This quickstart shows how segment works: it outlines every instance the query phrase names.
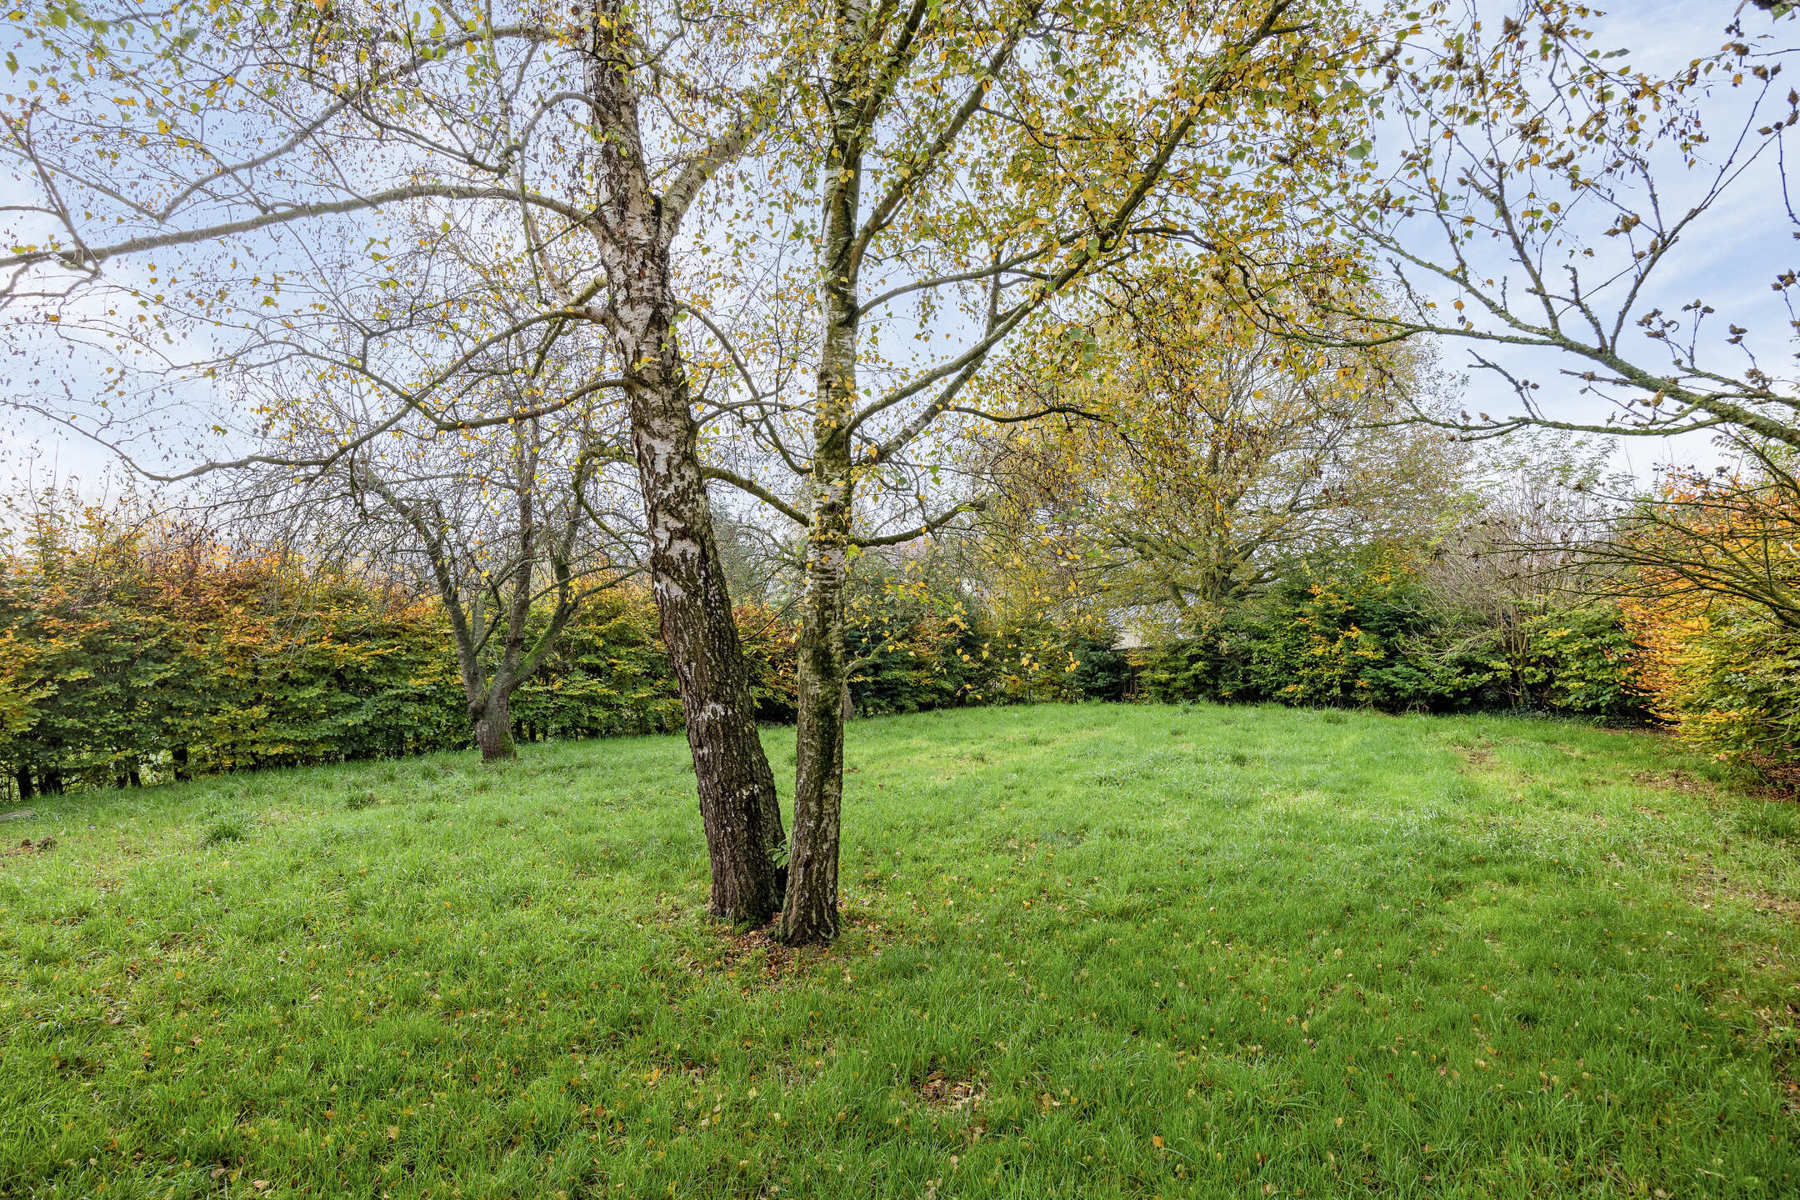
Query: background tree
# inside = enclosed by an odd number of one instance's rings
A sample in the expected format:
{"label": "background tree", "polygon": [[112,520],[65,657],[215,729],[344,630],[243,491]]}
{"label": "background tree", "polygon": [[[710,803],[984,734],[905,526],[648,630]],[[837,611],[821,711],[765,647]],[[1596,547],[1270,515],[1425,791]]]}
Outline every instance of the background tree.
{"label": "background tree", "polygon": [[[18,24],[20,75],[7,102],[4,148],[28,199],[10,212],[0,264],[11,334],[27,353],[9,392],[39,413],[116,444],[144,435],[146,414],[193,408],[196,389],[297,358],[382,379],[381,404],[334,453],[347,456],[404,413],[431,417],[437,390],[461,370],[467,343],[564,323],[603,343],[617,364],[639,476],[654,593],[681,684],[713,870],[712,909],[724,917],[762,919],[779,901],[773,851],[782,838],[773,782],[757,736],[747,674],[717,556],[697,453],[690,378],[675,327],[685,302],[704,308],[705,274],[684,268],[683,229],[709,220],[701,197],[778,113],[788,59],[776,52],[792,12],[598,1],[571,13],[528,1],[505,7],[434,4],[302,7],[279,16],[249,4],[180,4],[173,14],[42,5]],[[506,260],[509,322],[497,328],[469,315],[466,292],[410,287],[431,272],[399,273],[400,250],[457,246],[460,261]],[[226,466],[317,467],[286,453],[242,453],[240,411],[221,411],[209,444],[173,446],[178,462]],[[337,334],[348,317],[366,329],[366,346],[347,357]],[[383,352],[394,322],[407,333],[403,351]],[[440,343],[411,335],[425,326],[446,334]]]}
{"label": "background tree", "polygon": [[1604,716],[1630,716],[1638,710],[1636,696],[1621,689],[1620,672],[1602,668],[1582,676],[1579,659],[1587,651],[1624,658],[1629,649],[1618,606],[1623,573],[1603,562],[1598,551],[1611,540],[1620,508],[1613,495],[1628,484],[1611,466],[1611,444],[1603,438],[1524,430],[1485,446],[1487,453],[1468,458],[1462,483],[1466,499],[1421,572],[1430,611],[1451,633],[1445,653],[1473,658],[1488,668],[1486,686],[1513,707],[1541,704]]}
{"label": "background tree", "polygon": [[1800,632],[1800,569],[1795,550],[1800,544],[1800,488],[1794,476],[1795,455],[1778,448],[1759,448],[1759,452],[1707,471],[1689,468],[1664,471],[1654,493],[1614,504],[1619,513],[1603,537],[1591,538],[1583,548],[1588,561],[1612,566],[1617,588],[1644,599],[1702,603],[1714,597],[1728,604],[1758,606],[1775,624]]}
{"label": "background tree", "polygon": [[[1794,500],[1782,466],[1800,444],[1800,399],[1792,366],[1795,271],[1774,263],[1768,291],[1696,297],[1687,292],[1685,255],[1724,244],[1715,238],[1753,212],[1771,247],[1799,230],[1784,168],[1786,141],[1800,117],[1800,95],[1777,81],[1794,49],[1786,23],[1748,33],[1734,23],[1722,48],[1658,72],[1596,42],[1591,11],[1578,3],[1513,4],[1497,23],[1472,5],[1436,4],[1424,9],[1366,74],[1369,137],[1354,148],[1355,170],[1331,176],[1295,171],[1292,194],[1321,239],[1304,254],[1256,253],[1243,256],[1245,293],[1270,329],[1312,343],[1373,345],[1424,337],[1467,346],[1475,376],[1499,387],[1474,413],[1420,415],[1468,437],[1493,438],[1530,427],[1653,439],[1710,437],[1726,458],[1753,464],[1727,489],[1668,488],[1633,519],[1697,531],[1716,525],[1711,503],[1777,511]],[[1767,566],[1754,556],[1715,553],[1704,563],[1662,564],[1720,595],[1770,594]],[[1604,553],[1614,563],[1636,551],[1652,558],[1696,540],[1619,536]],[[1304,306],[1277,300],[1296,292]]]}
{"label": "background tree", "polygon": [[1454,520],[1465,454],[1442,433],[1404,422],[1410,404],[1431,405],[1417,394],[1442,385],[1412,351],[1324,349],[1274,337],[1241,315],[1213,283],[1185,261],[1142,268],[1104,292],[1106,303],[1088,325],[1073,324],[1010,360],[997,405],[1024,413],[1059,406],[1079,411],[1010,428],[993,450],[994,497],[983,516],[989,546],[1018,568],[1006,572],[1049,602],[1102,603],[1114,621],[1192,629],[1206,625],[1289,570],[1298,559],[1352,544],[1430,538]]}
{"label": "background tree", "polygon": [[[606,472],[618,460],[622,418],[614,406],[569,403],[543,416],[515,416],[543,406],[546,392],[569,392],[544,347],[530,347],[523,363],[501,354],[486,389],[465,386],[454,411],[472,414],[456,436],[413,422],[394,423],[383,437],[346,454],[318,453],[319,469],[298,476],[288,467],[246,501],[300,515],[315,538],[385,562],[390,570],[407,569],[444,607],[476,746],[487,761],[515,756],[511,699],[556,649],[565,629],[589,595],[616,585],[640,570],[641,542],[621,509],[631,494],[607,485]],[[293,452],[309,444],[330,446],[359,419],[355,395],[334,399],[316,396],[299,405],[270,400],[283,413],[279,440]],[[504,424],[488,424],[475,414],[485,409],[506,416]],[[499,396],[483,405],[483,391]]]}

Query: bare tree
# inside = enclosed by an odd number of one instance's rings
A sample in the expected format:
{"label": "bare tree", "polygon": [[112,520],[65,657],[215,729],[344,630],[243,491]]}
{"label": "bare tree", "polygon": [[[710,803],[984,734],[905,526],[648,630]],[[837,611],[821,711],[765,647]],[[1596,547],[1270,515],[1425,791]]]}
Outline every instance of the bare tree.
{"label": "bare tree", "polygon": [[1470,457],[1464,479],[1469,495],[1424,566],[1427,602],[1437,608],[1447,628],[1465,624],[1470,630],[1467,645],[1499,650],[1498,658],[1511,672],[1501,683],[1515,703],[1526,701],[1531,689],[1525,672],[1539,634],[1533,623],[1558,611],[1616,595],[1619,576],[1595,558],[1596,549],[1609,543],[1621,507],[1612,494],[1627,482],[1608,470],[1610,446],[1605,439],[1561,434],[1554,431],[1525,431],[1488,446],[1488,454]]}
{"label": "bare tree", "polygon": [[[28,85],[9,103],[1,146],[29,200],[9,210],[0,294],[23,365],[7,382],[17,402],[114,444],[132,443],[158,415],[194,411],[197,390],[290,361],[370,382],[380,406],[324,452],[165,443],[167,478],[236,466],[321,472],[356,460],[404,417],[456,434],[466,426],[441,405],[481,349],[545,328],[600,342],[617,370],[583,385],[623,394],[644,512],[652,584],[681,689],[712,864],[711,911],[731,919],[765,919],[778,904],[781,824],[711,527],[681,339],[683,229],[713,219],[704,202],[709,180],[735,162],[779,114],[789,58],[775,52],[792,12],[723,7],[694,20],[683,6],[600,0],[568,12],[528,0],[509,6],[302,5],[272,23],[254,5],[183,3],[171,14],[119,7],[38,11],[14,29]],[[479,287],[509,289],[508,303],[470,306],[469,292],[440,288],[428,270],[405,276],[394,264],[449,246],[500,248],[508,269]],[[92,388],[82,396],[53,365],[65,350]],[[343,354],[346,322],[364,330],[365,347]],[[515,416],[538,416],[580,397],[560,396]]]}
{"label": "bare tree", "polygon": [[[1723,533],[1726,509],[1774,536],[1768,517],[1792,508],[1788,465],[1800,444],[1800,391],[1790,339],[1800,322],[1793,300],[1800,273],[1785,263],[1800,226],[1788,183],[1787,140],[1800,120],[1800,94],[1778,80],[1794,49],[1789,26],[1726,29],[1723,47],[1659,72],[1633,63],[1638,53],[1598,45],[1585,5],[1533,0],[1495,20],[1472,5],[1435,10],[1406,27],[1368,74],[1369,136],[1354,149],[1358,168],[1333,178],[1295,172],[1291,191],[1321,237],[1301,254],[1246,254],[1240,281],[1253,308],[1280,335],[1318,343],[1374,345],[1423,336],[1466,347],[1475,377],[1498,384],[1496,398],[1467,413],[1418,415],[1471,439],[1486,439],[1534,428],[1635,438],[1705,437],[1745,469],[1690,473],[1645,502],[1589,548],[1609,563],[1667,566],[1693,586],[1779,608],[1787,604],[1777,567],[1762,554],[1699,549]],[[1744,227],[1767,239],[1768,287],[1705,297],[1686,291],[1691,255],[1731,245],[1725,234]],[[1328,322],[1296,321],[1278,298],[1296,291]],[[1781,17],[1790,5],[1758,4]]]}
{"label": "bare tree", "polygon": [[341,385],[339,391],[307,394],[296,373],[270,369],[255,381],[277,418],[268,438],[305,464],[239,472],[233,498],[274,521],[289,534],[404,572],[438,596],[447,614],[475,743],[487,761],[514,757],[510,699],[536,672],[588,595],[638,573],[642,559],[642,536],[621,509],[633,492],[607,476],[623,462],[624,415],[607,391],[590,392],[583,402],[546,405],[546,398],[583,391],[561,377],[580,371],[551,345],[514,341],[469,364],[468,374],[483,383],[465,386],[437,420],[393,422],[381,437],[338,455],[335,445],[369,415],[365,386]]}
{"label": "bare tree", "polygon": [[[1717,319],[1716,303],[1695,299],[1670,312],[1659,281],[1676,251],[1704,237],[1727,203],[1759,198],[1771,231],[1800,229],[1778,168],[1788,130],[1800,120],[1800,98],[1776,83],[1789,48],[1739,38],[1663,77],[1633,68],[1628,52],[1595,48],[1580,5],[1533,2],[1494,26],[1470,11],[1414,27],[1393,46],[1371,81],[1372,139],[1358,147],[1359,170],[1345,180],[1295,180],[1295,191],[1341,238],[1300,259],[1260,255],[1244,278],[1253,298],[1277,294],[1268,281],[1309,293],[1305,311],[1330,314],[1331,331],[1267,308],[1269,323],[1294,337],[1365,344],[1428,335],[1468,344],[1473,367],[1502,383],[1520,405],[1515,415],[1464,414],[1454,427],[1488,437],[1531,425],[1618,435],[1665,437],[1704,430],[1800,447],[1793,384],[1756,345],[1749,297],[1717,300],[1744,310],[1742,320]],[[1570,410],[1579,395],[1611,405],[1611,411],[1588,419]],[[1569,383],[1546,396],[1533,364],[1548,366]],[[1796,284],[1792,271],[1775,270],[1771,287],[1785,299]],[[1360,283],[1367,271],[1385,272],[1387,290]]]}

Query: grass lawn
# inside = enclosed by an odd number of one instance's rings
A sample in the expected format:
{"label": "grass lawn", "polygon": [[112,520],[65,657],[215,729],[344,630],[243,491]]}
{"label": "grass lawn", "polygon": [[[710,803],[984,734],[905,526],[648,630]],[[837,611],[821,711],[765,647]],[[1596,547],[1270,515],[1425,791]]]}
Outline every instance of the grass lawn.
{"label": "grass lawn", "polygon": [[[1357,1196],[1800,1196],[1800,809],[1737,795],[1661,738],[1521,719],[1393,717],[1259,708],[1082,707],[976,710],[854,723],[845,817],[846,937],[828,953],[792,955],[704,920],[704,857],[683,740],[661,737],[527,748],[516,766],[484,769],[470,753],[39,801],[37,817],[0,831],[0,1196],[866,1197]],[[792,731],[767,733],[778,776],[791,775]]]}

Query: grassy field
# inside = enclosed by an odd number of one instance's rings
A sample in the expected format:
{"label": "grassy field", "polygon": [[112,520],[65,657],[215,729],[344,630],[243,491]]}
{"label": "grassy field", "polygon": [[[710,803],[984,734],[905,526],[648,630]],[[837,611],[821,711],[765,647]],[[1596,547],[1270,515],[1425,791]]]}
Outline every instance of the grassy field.
{"label": "grassy field", "polygon": [[[528,748],[518,765],[489,770],[467,755],[253,776],[40,802],[37,818],[0,827],[0,1195],[521,1197],[1800,1196],[1800,809],[1735,794],[1660,738],[1512,718],[1417,718],[1253,708],[1045,707],[922,715],[853,725],[845,823],[847,936],[829,953],[793,955],[703,919],[704,859],[683,741],[669,737]],[[791,769],[791,730],[767,734],[778,776]]]}

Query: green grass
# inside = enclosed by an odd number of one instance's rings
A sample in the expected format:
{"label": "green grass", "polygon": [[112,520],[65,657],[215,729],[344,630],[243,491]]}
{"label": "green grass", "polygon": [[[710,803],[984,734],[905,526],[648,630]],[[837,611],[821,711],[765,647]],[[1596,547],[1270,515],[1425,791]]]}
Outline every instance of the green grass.
{"label": "green grass", "polygon": [[[846,937],[828,953],[792,955],[704,920],[704,859],[683,741],[670,737],[526,748],[518,765],[487,770],[470,755],[287,772],[49,801],[5,838],[56,841],[0,857],[0,1195],[497,1197],[1786,1196],[1799,1194],[1800,826],[1795,807],[1740,796],[1660,738],[1528,720],[1142,706],[980,710],[855,723],[845,825]],[[769,732],[777,773],[791,772],[792,732]]]}

